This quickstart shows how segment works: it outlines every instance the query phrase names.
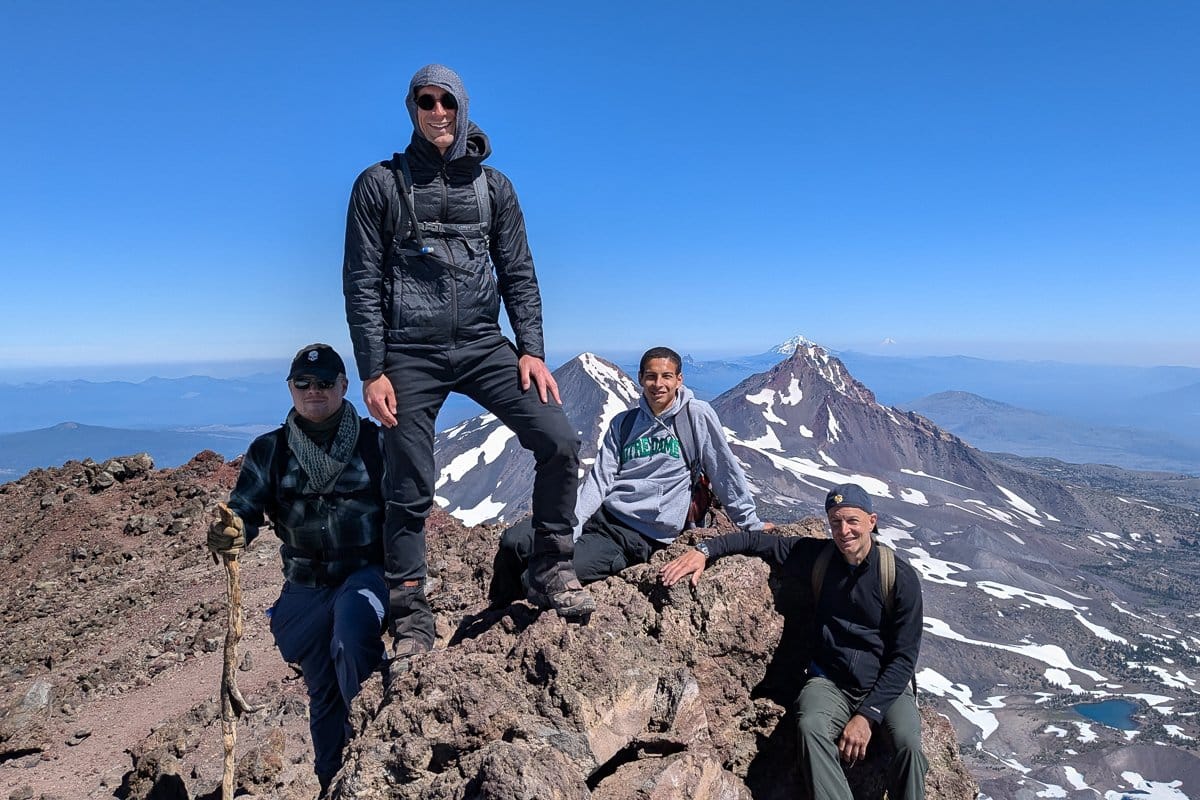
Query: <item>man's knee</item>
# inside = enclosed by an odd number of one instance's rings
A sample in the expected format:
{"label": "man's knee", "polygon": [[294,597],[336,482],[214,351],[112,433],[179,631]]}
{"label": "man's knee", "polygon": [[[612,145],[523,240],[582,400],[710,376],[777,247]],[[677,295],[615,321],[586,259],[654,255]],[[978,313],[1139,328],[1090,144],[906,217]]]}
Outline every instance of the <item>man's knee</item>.
{"label": "man's knee", "polygon": [[528,559],[532,551],[534,533],[532,523],[527,519],[509,528],[502,534],[498,547],[500,552],[514,556],[521,559]]}
{"label": "man's knee", "polygon": [[913,760],[924,761],[924,756],[921,745],[921,737],[919,729],[890,730],[895,756],[899,760]]}
{"label": "man's knee", "polygon": [[802,741],[810,743],[817,742],[828,742],[834,740],[831,722],[828,715],[819,713],[799,713],[797,720],[797,729],[799,737]]}
{"label": "man's knee", "polygon": [[536,419],[529,428],[526,439],[529,449],[533,452],[536,462],[540,465],[548,463],[578,467],[580,440],[561,407],[543,405]]}

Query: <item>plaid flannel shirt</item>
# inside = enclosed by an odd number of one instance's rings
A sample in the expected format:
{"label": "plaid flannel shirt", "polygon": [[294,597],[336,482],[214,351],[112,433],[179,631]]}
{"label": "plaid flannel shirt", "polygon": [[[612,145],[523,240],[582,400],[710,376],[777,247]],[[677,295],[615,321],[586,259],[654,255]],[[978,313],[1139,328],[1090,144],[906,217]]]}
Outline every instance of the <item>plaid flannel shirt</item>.
{"label": "plaid flannel shirt", "polygon": [[244,520],[248,544],[258,535],[260,527],[268,517],[282,543],[280,550],[286,580],[306,586],[335,586],[363,565],[383,563],[382,527],[384,506],[379,478],[373,478],[366,464],[382,465],[379,428],[364,418],[353,456],[329,492],[321,494],[303,492],[305,477],[296,458],[291,453],[281,428],[254,439],[245,457],[228,505]]}

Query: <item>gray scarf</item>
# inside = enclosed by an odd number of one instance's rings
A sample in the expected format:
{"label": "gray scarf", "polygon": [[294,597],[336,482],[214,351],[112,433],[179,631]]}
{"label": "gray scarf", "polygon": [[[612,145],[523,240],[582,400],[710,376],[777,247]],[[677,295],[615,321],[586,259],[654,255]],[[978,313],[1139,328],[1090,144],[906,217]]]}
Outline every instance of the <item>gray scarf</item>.
{"label": "gray scarf", "polygon": [[344,401],[339,426],[328,452],[312,440],[297,424],[298,415],[294,407],[289,413],[286,421],[288,446],[297,459],[308,481],[303,488],[304,493],[321,494],[328,493],[352,457],[355,449],[360,429],[359,418],[352,404]]}

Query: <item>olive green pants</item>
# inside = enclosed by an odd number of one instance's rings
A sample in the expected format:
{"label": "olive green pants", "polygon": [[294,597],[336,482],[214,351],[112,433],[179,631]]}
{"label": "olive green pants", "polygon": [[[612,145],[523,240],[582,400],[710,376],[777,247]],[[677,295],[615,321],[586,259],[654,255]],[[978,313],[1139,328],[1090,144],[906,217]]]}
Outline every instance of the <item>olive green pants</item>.
{"label": "olive green pants", "polygon": [[[837,742],[862,698],[839,689],[832,681],[823,677],[810,677],[804,686],[797,701],[801,777],[813,800],[854,800],[841,765]],[[890,800],[924,800],[924,776],[927,769],[927,761],[921,749],[919,716],[911,689],[907,688],[886,711],[883,724],[892,738],[895,751],[889,770],[887,785]],[[869,746],[874,746],[880,731],[874,730]]]}

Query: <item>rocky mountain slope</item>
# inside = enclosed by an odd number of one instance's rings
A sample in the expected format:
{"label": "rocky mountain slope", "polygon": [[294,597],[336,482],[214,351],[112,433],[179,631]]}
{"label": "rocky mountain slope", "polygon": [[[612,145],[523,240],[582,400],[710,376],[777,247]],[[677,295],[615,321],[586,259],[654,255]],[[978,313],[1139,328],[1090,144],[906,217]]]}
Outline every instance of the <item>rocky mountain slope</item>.
{"label": "rocky mountain slope", "polygon": [[[368,683],[355,715],[356,738],[334,797],[365,798],[769,798],[789,796],[792,766],[790,704],[799,660],[776,607],[792,596],[756,561],[734,557],[716,565],[695,591],[684,585],[666,591],[656,582],[653,566],[632,570],[595,586],[601,608],[587,626],[571,626],[522,604],[487,612],[484,593],[498,531],[495,527],[466,528],[440,511],[429,522],[430,566],[437,579],[430,597],[438,618],[438,647],[385,689],[379,677]],[[155,470],[145,457],[68,464],[0,485],[0,603],[6,624],[0,630],[0,797],[21,800],[218,797],[222,749],[217,695],[224,628],[223,573],[207,558],[202,537],[215,503],[227,494],[237,470],[214,454],[204,453],[177,470]],[[246,628],[239,684],[250,699],[266,707],[239,722],[238,782],[242,796],[294,800],[315,796],[302,685],[273,650],[263,613],[275,599],[281,580],[272,537],[266,534],[242,556]],[[940,700],[931,698],[924,710],[932,799],[961,800],[975,796]],[[854,771],[861,797],[868,797],[878,771],[869,762]]]}

